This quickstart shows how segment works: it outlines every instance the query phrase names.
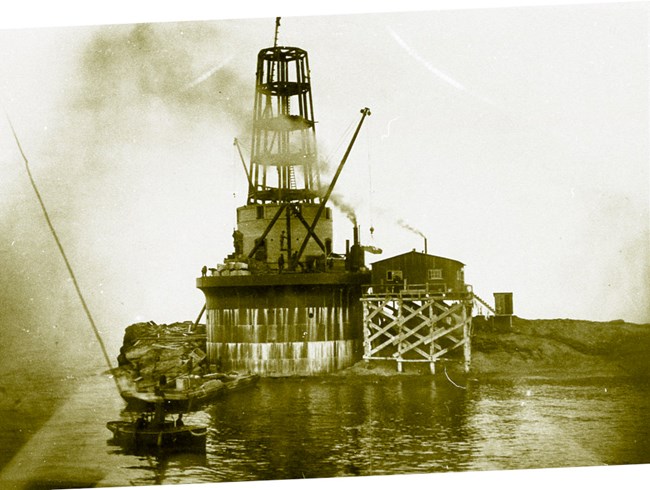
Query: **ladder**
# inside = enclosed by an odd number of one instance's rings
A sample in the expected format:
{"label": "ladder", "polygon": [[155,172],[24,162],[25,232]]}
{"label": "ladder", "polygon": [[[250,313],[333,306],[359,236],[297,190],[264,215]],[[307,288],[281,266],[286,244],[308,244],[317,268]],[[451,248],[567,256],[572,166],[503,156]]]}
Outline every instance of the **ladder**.
{"label": "ladder", "polygon": [[289,177],[289,189],[296,189],[296,181],[295,174],[293,166],[288,166],[287,169],[288,169]]}

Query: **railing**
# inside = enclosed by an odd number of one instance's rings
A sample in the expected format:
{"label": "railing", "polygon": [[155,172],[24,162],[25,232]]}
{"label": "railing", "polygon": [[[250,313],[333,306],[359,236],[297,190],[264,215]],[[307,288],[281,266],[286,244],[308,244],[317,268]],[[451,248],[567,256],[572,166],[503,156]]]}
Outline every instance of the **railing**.
{"label": "railing", "polygon": [[362,287],[367,292],[363,294],[363,298],[379,298],[394,297],[414,299],[423,298],[432,296],[440,298],[456,299],[461,300],[471,300],[473,296],[472,285],[465,285],[465,290],[460,290],[448,288],[446,283],[442,283],[408,284],[405,280],[403,283],[387,284],[367,284]]}

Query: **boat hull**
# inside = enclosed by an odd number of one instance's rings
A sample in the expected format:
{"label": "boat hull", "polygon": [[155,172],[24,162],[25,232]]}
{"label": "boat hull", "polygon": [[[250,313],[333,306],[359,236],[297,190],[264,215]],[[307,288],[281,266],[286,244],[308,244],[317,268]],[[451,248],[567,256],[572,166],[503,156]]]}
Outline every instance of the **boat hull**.
{"label": "boat hull", "polygon": [[219,397],[226,393],[241,390],[255,385],[259,379],[259,375],[223,376],[218,379],[209,379],[197,387],[183,390],[162,390],[159,394],[150,392],[140,392],[133,389],[122,390],[120,394],[127,403],[127,411],[154,411],[156,403],[162,403],[166,413],[186,413],[198,410],[202,407],[211,403]]}
{"label": "boat hull", "polygon": [[113,434],[113,440],[117,445],[138,449],[143,449],[152,448],[172,450],[195,449],[205,449],[208,429],[204,426],[194,425],[188,425],[180,427],[176,427],[171,423],[155,428],[137,428],[135,422],[121,421],[111,421],[107,423],[107,427]]}

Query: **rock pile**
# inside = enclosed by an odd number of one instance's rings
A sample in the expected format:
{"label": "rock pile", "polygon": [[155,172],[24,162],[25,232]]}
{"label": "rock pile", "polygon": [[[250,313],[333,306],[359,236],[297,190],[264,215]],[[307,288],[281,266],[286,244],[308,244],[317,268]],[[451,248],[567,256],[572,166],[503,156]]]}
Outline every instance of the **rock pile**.
{"label": "rock pile", "polygon": [[194,330],[190,321],[165,325],[159,325],[153,322],[137,323],[126,328],[122,346],[118,358],[118,374],[136,384],[139,391],[147,391],[151,390],[160,383],[161,378],[169,384],[194,376],[200,376],[206,372],[206,342],[205,325],[198,325]]}

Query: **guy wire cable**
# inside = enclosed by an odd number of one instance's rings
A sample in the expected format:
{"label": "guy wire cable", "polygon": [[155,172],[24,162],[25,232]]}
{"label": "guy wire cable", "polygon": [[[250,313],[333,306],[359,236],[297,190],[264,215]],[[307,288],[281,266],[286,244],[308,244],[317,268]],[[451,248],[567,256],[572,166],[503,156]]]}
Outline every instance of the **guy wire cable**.
{"label": "guy wire cable", "polygon": [[[48,226],[63,259],[85,313],[88,319],[100,347],[106,363],[111,371],[113,367],[104,342],[96,325],[82,293],[79,285],[73,270],[51,220],[48,212],[37,186],[31,171],[28,160],[24,152],[8,113],[5,110],[5,115],[24,163],[31,185],[35,193]],[[112,377],[119,392],[119,387],[115,376]]]}

